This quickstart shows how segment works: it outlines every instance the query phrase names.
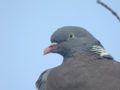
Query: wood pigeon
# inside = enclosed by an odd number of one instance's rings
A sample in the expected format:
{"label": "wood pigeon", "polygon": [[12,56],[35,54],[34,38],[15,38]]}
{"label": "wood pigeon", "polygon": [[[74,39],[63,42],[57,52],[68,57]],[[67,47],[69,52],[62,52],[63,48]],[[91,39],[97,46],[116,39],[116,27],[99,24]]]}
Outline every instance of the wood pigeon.
{"label": "wood pigeon", "polygon": [[44,54],[53,53],[57,53],[63,56],[63,63],[57,67],[52,68],[47,70],[42,73],[36,82],[36,86],[38,89],[39,90],[120,90],[120,62],[115,61],[105,50],[101,43],[87,31],[83,28],[74,26],[67,26],[60,28],[56,31],[54,33],[51,37],[51,41],[52,43],[49,47],[45,49]]}

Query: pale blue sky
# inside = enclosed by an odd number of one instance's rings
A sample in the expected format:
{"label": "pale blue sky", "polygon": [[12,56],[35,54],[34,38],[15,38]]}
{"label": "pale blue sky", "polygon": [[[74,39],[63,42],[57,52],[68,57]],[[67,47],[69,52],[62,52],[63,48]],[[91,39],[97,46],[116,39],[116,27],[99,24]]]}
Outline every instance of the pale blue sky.
{"label": "pale blue sky", "polygon": [[[34,84],[37,79],[38,78],[40,73],[47,69],[58,65],[61,64],[63,57],[57,54],[51,54],[44,56],[43,55],[43,51],[50,43],[50,37],[53,32],[58,28],[62,26],[70,25],[75,26],[79,26],[83,27],[93,34],[97,39],[99,39],[104,46],[107,51],[117,60],[120,61],[120,22],[108,11],[100,5],[96,3],[96,0],[0,0],[0,55],[0,90],[36,90],[36,89]],[[102,0],[110,6],[120,15],[120,0]]]}

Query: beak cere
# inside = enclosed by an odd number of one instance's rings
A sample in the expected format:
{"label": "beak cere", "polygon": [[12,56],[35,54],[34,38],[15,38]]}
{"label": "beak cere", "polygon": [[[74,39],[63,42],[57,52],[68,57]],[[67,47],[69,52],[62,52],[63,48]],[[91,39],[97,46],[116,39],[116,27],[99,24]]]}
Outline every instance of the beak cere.
{"label": "beak cere", "polygon": [[58,46],[58,44],[56,43],[52,43],[49,47],[45,48],[44,52],[44,56],[45,55],[51,52],[56,50]]}

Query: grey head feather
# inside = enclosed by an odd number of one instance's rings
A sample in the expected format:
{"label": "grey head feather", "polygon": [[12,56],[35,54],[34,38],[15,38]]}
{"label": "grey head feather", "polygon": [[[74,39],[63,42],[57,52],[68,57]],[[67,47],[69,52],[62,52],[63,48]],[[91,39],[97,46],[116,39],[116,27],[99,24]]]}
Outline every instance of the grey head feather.
{"label": "grey head feather", "polygon": [[53,51],[53,53],[57,53],[61,54],[64,58],[68,58],[77,54],[80,53],[87,51],[90,51],[93,46],[96,45],[102,47],[103,47],[99,41],[92,35],[86,30],[84,28],[73,26],[66,26],[61,28],[60,28],[56,31],[55,31],[51,37],[51,42],[59,43],[58,44],[58,49],[57,51]]}

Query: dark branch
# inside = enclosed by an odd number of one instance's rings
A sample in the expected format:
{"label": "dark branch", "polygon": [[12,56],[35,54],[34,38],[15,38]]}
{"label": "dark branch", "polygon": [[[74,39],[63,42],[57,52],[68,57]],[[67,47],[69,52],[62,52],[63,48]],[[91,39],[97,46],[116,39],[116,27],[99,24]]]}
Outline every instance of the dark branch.
{"label": "dark branch", "polygon": [[100,4],[111,12],[120,22],[120,18],[117,13],[113,10],[107,5],[99,0],[97,0],[97,3]]}

